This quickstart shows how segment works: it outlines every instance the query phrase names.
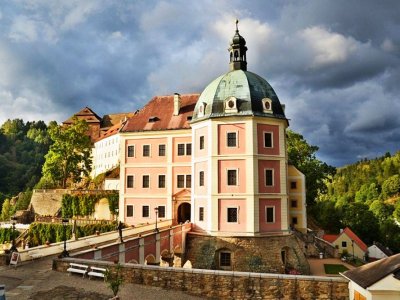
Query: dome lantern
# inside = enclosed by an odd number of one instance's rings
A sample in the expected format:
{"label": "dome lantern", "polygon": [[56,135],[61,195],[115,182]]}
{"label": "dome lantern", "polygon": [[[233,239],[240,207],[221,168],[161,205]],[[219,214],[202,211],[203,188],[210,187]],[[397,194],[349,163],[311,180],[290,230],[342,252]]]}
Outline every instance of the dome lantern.
{"label": "dome lantern", "polygon": [[239,20],[236,20],[236,30],[235,34],[232,39],[232,41],[228,50],[230,54],[230,70],[241,70],[246,71],[247,69],[246,52],[247,51],[246,42],[244,38],[239,34],[238,25]]}

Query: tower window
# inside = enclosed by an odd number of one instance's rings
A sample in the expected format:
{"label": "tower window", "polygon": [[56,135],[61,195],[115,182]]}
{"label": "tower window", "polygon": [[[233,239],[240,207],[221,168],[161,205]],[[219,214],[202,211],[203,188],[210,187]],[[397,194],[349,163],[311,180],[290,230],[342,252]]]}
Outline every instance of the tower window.
{"label": "tower window", "polygon": [[134,145],[130,145],[129,147],[128,145],[128,157],[134,157]]}
{"label": "tower window", "polygon": [[235,132],[228,132],[227,135],[227,146],[230,147],[236,147],[237,145],[237,133]]}
{"label": "tower window", "polygon": [[231,186],[233,186],[237,185],[237,170],[235,169],[233,170],[227,170],[227,184]]}
{"label": "tower window", "polygon": [[199,174],[199,186],[204,186],[204,171],[200,171]]}
{"label": "tower window", "polygon": [[204,149],[204,136],[200,136],[199,142],[199,146],[200,150]]}
{"label": "tower window", "polygon": [[266,223],[274,223],[275,221],[275,207],[273,206],[268,206],[265,208],[266,218]]}
{"label": "tower window", "polygon": [[273,143],[272,134],[271,132],[264,132],[264,147],[267,148],[271,148],[273,147]]}
{"label": "tower window", "polygon": [[204,207],[199,207],[199,221],[204,221]]}
{"label": "tower window", "polygon": [[228,209],[227,207],[227,222],[230,223],[237,223],[238,221],[238,208],[234,207],[236,208],[229,207]]}
{"label": "tower window", "polygon": [[265,185],[268,186],[273,186],[273,169],[266,169],[265,172]]}

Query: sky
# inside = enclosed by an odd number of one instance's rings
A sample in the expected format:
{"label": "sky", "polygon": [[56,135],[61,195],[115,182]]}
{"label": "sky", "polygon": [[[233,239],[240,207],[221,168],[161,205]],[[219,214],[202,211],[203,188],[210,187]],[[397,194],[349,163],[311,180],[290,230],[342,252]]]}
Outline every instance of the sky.
{"label": "sky", "polygon": [[0,0],[0,124],[9,119],[38,120],[62,122],[87,105],[100,116],[105,114],[136,111],[156,95],[199,93],[214,79],[229,70],[228,47],[235,30],[235,20],[239,19],[240,34],[246,39],[248,70],[260,75],[273,86],[281,102],[286,105],[286,115],[290,120],[290,128],[304,136],[308,143],[319,147],[318,158],[334,166],[341,166],[365,158],[372,158],[400,150],[400,17],[400,0],[370,0],[311,0],[275,1],[201,0],[197,1],[59,0]]}

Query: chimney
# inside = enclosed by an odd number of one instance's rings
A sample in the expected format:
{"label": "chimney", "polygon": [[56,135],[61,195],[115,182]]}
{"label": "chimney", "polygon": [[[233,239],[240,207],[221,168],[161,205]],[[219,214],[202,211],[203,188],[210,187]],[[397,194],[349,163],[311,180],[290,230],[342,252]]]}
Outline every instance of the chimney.
{"label": "chimney", "polygon": [[179,115],[180,107],[181,109],[181,97],[179,93],[175,93],[174,96],[174,110],[173,115],[175,116]]}

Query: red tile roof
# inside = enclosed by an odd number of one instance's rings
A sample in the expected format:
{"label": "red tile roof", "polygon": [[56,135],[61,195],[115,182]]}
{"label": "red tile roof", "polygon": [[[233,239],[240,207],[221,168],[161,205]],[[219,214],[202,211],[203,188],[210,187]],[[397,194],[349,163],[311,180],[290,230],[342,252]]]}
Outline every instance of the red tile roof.
{"label": "red tile roof", "polygon": [[[199,97],[199,94],[190,94],[186,95],[181,95],[181,107],[178,116],[173,116],[174,106],[174,95],[164,96],[157,96],[152,99],[134,116],[129,119],[122,128],[120,132],[150,131],[161,130],[184,129],[189,129],[190,127],[189,123],[194,110],[195,105]],[[150,118],[153,120],[149,122]]]}
{"label": "red tile roof", "polygon": [[340,236],[337,234],[326,234],[322,236],[323,240],[327,241],[331,243],[332,243]]}
{"label": "red tile roof", "polygon": [[352,240],[365,252],[366,252],[368,248],[366,244],[348,227],[346,227],[341,234],[345,234]]}
{"label": "red tile roof", "polygon": [[63,124],[72,124],[73,122],[73,118],[76,117],[79,119],[84,119],[86,122],[91,123],[100,123],[101,119],[97,114],[88,107],[85,107],[80,111],[72,116],[70,118],[63,122]]}
{"label": "red tile roof", "polygon": [[106,131],[103,133],[102,134],[99,138],[94,141],[97,142],[101,140],[114,135],[118,133],[120,129],[123,125],[123,123],[121,122],[111,127]]}

